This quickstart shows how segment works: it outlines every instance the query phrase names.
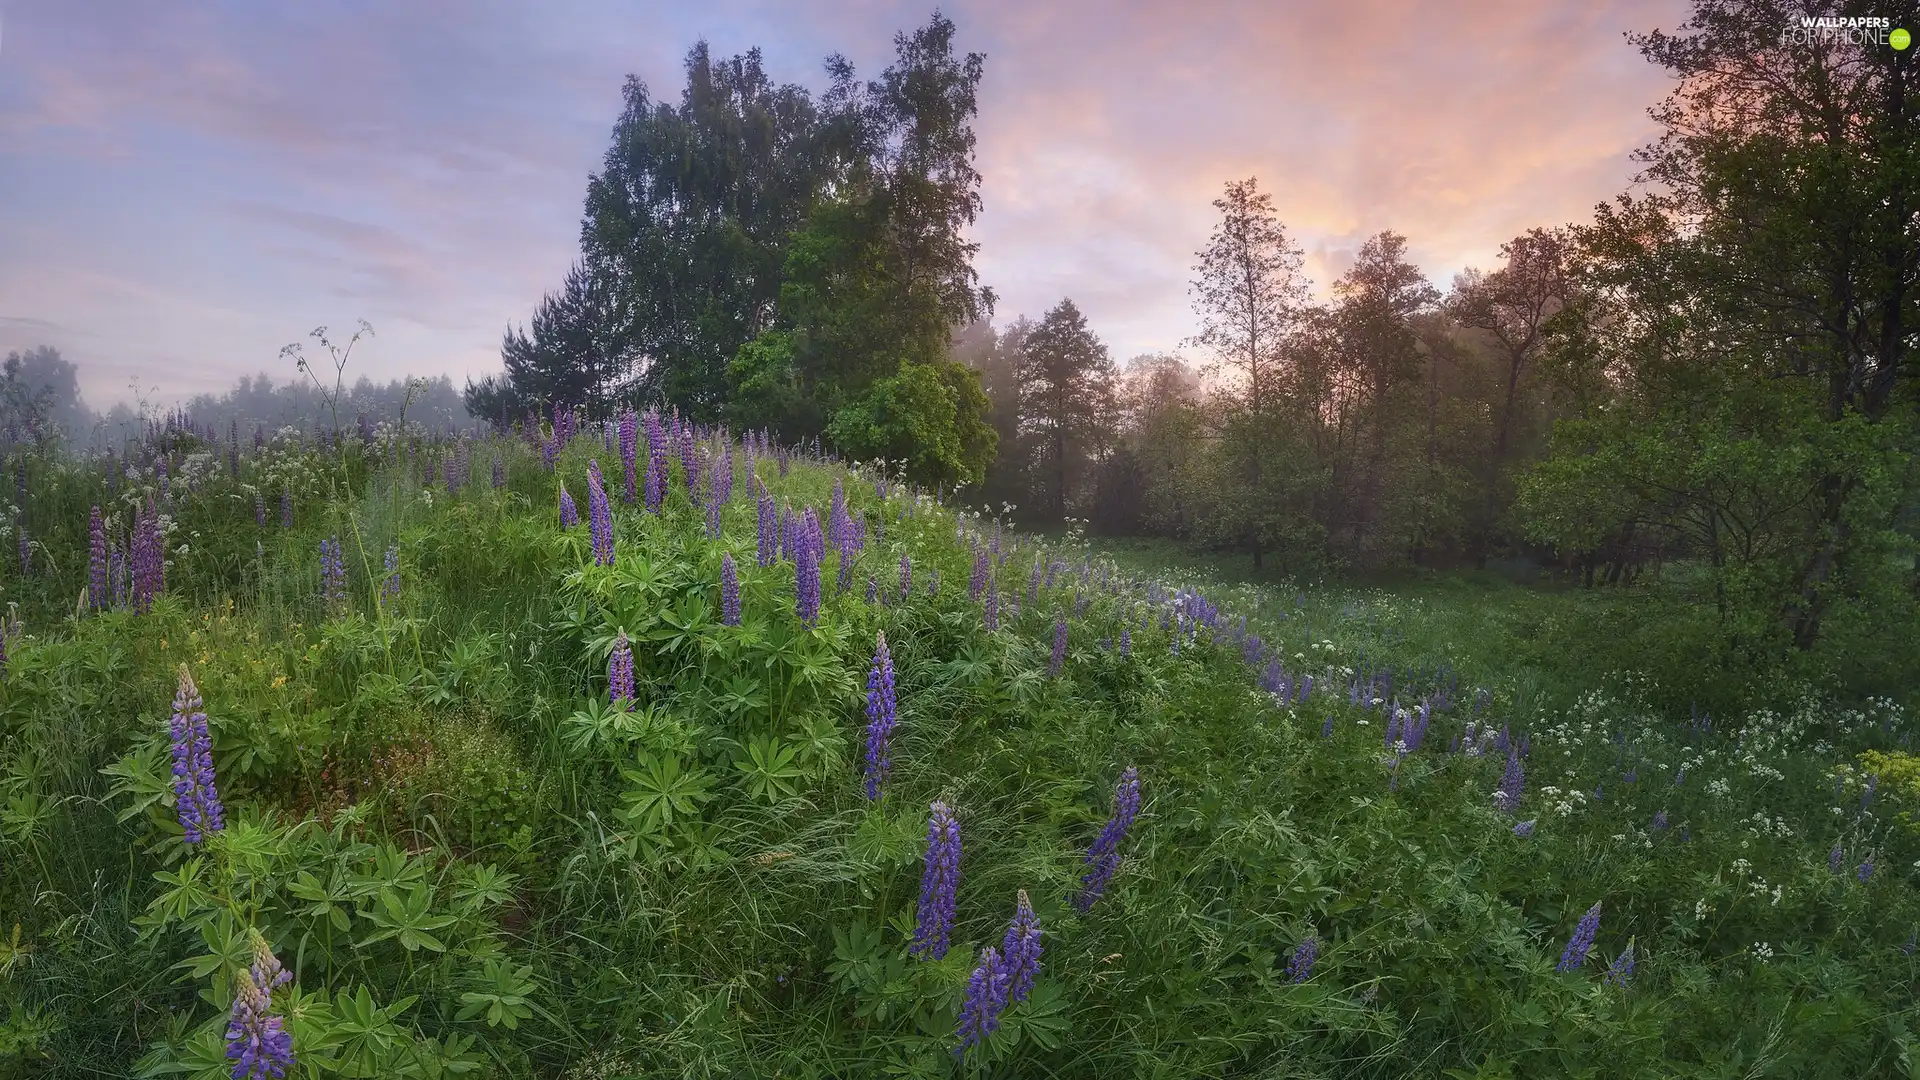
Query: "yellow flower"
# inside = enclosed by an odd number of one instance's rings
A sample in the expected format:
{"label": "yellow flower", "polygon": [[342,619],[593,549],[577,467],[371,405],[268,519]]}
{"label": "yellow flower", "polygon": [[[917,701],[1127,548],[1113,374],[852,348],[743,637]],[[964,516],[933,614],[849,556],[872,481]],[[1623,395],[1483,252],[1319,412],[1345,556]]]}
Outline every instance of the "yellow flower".
{"label": "yellow flower", "polygon": [[272,682],[272,688],[277,689],[281,688],[287,683],[287,677],[284,673],[275,677]]}

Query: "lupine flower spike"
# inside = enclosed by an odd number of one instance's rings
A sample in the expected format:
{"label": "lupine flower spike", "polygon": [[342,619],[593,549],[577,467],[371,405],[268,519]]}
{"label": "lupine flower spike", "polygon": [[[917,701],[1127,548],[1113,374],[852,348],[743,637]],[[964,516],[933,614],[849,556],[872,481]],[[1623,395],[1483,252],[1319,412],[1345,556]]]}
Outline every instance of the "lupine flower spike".
{"label": "lupine flower spike", "polygon": [[628,639],[623,630],[619,633],[609,658],[609,681],[610,703],[617,708],[630,708],[634,698],[635,685],[633,656]]}
{"label": "lupine flower spike", "polygon": [[217,793],[207,716],[202,707],[202,700],[184,662],[179,668],[178,685],[170,727],[176,812],[188,843],[200,843],[208,833],[221,831],[224,827],[223,808]]}
{"label": "lupine flower spike", "polygon": [[282,1078],[294,1061],[292,1035],[284,1029],[283,1018],[272,1014],[271,993],[292,978],[273,956],[263,937],[255,929],[252,933],[255,960],[235,981],[235,995],[226,1036],[226,1057],[234,1061],[230,1075],[235,1080],[254,1078]]}
{"label": "lupine flower spike", "polygon": [[950,937],[955,915],[961,853],[961,835],[959,823],[946,803],[935,800],[931,808],[915,938],[908,949],[911,954],[925,960],[939,960],[945,956],[950,946]]}
{"label": "lupine flower spike", "polygon": [[1307,981],[1317,960],[1319,949],[1319,943],[1316,935],[1310,934],[1298,944],[1291,957],[1288,967],[1288,982],[1297,984]]}
{"label": "lupine flower spike", "polygon": [[1130,765],[1124,772],[1116,790],[1114,812],[1082,861],[1091,868],[1083,875],[1081,888],[1071,900],[1075,908],[1083,913],[1089,910],[1104,892],[1119,864],[1118,850],[1140,808],[1141,798],[1137,769]]}
{"label": "lupine flower spike", "polygon": [[730,553],[723,553],[721,572],[722,596],[722,623],[728,626],[739,626],[741,617],[741,602],[740,587],[735,563]]}
{"label": "lupine flower spike", "polygon": [[1016,912],[1004,936],[1000,952],[1007,984],[1008,1003],[1020,1003],[1027,999],[1039,971],[1042,952],[1042,930],[1025,889],[1017,892]]}
{"label": "lupine flower spike", "polygon": [[1572,971],[1582,966],[1596,934],[1602,910],[1602,903],[1596,902],[1580,920],[1555,970],[1561,972]]}
{"label": "lupine flower spike", "polygon": [[981,951],[979,962],[970,979],[960,1012],[958,1024],[959,1043],[953,1052],[959,1057],[992,1034],[999,1027],[999,1016],[1005,1005],[1007,986],[1006,972],[998,954],[990,945]]}
{"label": "lupine flower spike", "polygon": [[883,631],[877,635],[877,643],[868,682],[868,701],[866,713],[869,721],[866,751],[865,778],[865,795],[870,800],[878,800],[881,787],[890,771],[890,737],[897,720],[897,710],[893,665]]}

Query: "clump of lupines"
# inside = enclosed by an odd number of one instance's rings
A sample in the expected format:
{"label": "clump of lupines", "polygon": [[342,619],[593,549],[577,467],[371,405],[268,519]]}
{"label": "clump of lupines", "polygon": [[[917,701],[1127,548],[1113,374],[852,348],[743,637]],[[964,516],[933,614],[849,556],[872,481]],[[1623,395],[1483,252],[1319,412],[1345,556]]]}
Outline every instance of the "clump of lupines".
{"label": "clump of lupines", "polygon": [[613,566],[615,559],[615,550],[609,498],[605,490],[597,460],[590,459],[588,465],[589,513],[593,552],[596,565]]}
{"label": "clump of lupines", "polygon": [[935,800],[931,807],[915,936],[909,947],[909,953],[925,960],[939,960],[948,953],[955,914],[961,855],[961,832],[959,822],[945,802]]}
{"label": "clump of lupines", "polygon": [[649,450],[649,459],[645,482],[645,502],[648,510],[658,512],[663,504],[668,483],[667,438],[658,411],[650,409],[646,415],[645,426]]}
{"label": "clump of lupines", "polygon": [[224,829],[224,812],[217,790],[207,718],[202,700],[184,662],[178,669],[178,683],[170,727],[170,743],[176,815],[184,831],[186,843],[199,843],[207,834]]}
{"label": "clump of lupines", "polygon": [[970,598],[978,600],[986,587],[989,571],[989,553],[984,549],[977,549],[975,555],[969,587]]}
{"label": "clump of lupines", "polygon": [[1512,829],[1513,835],[1523,839],[1530,838],[1535,830],[1537,819],[1531,819],[1518,823]]}
{"label": "clump of lupines", "polygon": [[1116,790],[1114,812],[1082,860],[1090,869],[1082,878],[1081,887],[1071,900],[1075,908],[1083,912],[1088,911],[1104,892],[1119,864],[1118,850],[1139,810],[1141,803],[1140,786],[1137,769],[1130,765],[1123,773]]}
{"label": "clump of lupines", "polygon": [[723,624],[729,626],[739,626],[741,618],[741,596],[735,563],[730,553],[723,553],[721,572],[722,600],[721,604]]}
{"label": "clump of lupines", "polygon": [[630,708],[634,698],[635,686],[634,661],[630,644],[623,630],[618,633],[615,644],[609,655],[609,692],[611,704],[618,708]]}
{"label": "clump of lupines", "polygon": [[560,524],[563,529],[569,529],[577,526],[579,519],[576,505],[563,482],[559,487],[559,506]]}
{"label": "clump of lupines", "polygon": [[95,610],[104,610],[109,604],[108,579],[108,548],[104,521],[99,505],[91,508],[89,524],[89,563],[88,596],[89,605]]}
{"label": "clump of lupines", "polygon": [[1068,640],[1068,629],[1065,617],[1058,617],[1054,626],[1053,645],[1049,668],[1049,677],[1058,677],[1062,670],[1066,656]]}
{"label": "clump of lupines", "polygon": [[870,800],[878,800],[881,787],[890,772],[890,737],[897,720],[894,670],[884,633],[880,631],[876,639],[876,647],[869,675],[866,713],[868,721],[865,768],[865,795]]}
{"label": "clump of lupines", "polygon": [[1601,902],[1596,902],[1580,920],[1555,970],[1561,972],[1572,971],[1582,966],[1596,934],[1602,910]]}
{"label": "clump of lupines", "polygon": [[1042,952],[1042,930],[1025,889],[1017,892],[1016,912],[1005,933],[999,953],[1006,982],[1006,994],[1009,1003],[1020,1003],[1027,999],[1039,971]]}
{"label": "clump of lupines", "polygon": [[320,555],[322,582],[322,599],[327,605],[336,606],[344,603],[346,597],[345,586],[345,568],[339,538],[329,537],[320,543]]}
{"label": "clump of lupines", "polygon": [[1317,960],[1319,945],[1317,936],[1310,934],[1296,946],[1289,962],[1287,972],[1287,981],[1296,984],[1307,981]]}
{"label": "clump of lupines", "polygon": [[1856,874],[1858,882],[1863,884],[1867,882],[1875,871],[1875,864],[1873,859],[1869,857],[1859,865]]}
{"label": "clump of lupines", "polygon": [[821,598],[821,557],[813,539],[820,529],[813,509],[807,508],[802,514],[796,530],[799,534],[793,542],[796,582],[796,606],[798,617],[804,626],[813,627],[819,619]]}

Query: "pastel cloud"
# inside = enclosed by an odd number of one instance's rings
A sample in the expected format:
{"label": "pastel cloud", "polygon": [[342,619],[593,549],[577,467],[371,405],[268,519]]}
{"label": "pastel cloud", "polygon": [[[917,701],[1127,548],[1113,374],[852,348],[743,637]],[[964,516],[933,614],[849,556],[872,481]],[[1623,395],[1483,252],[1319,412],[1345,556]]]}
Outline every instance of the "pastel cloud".
{"label": "pastel cloud", "polygon": [[[17,1],[6,7],[0,104],[0,351],[49,341],[77,361],[90,399],[114,400],[135,377],[175,398],[264,368],[288,378],[276,351],[318,323],[375,322],[367,375],[447,371],[460,378],[496,368],[499,331],[556,284],[574,252],[585,176],[600,164],[625,72],[640,74],[661,97],[678,93],[680,55],[701,35],[723,53],[761,45],[776,77],[818,87],[822,56],[840,50],[868,73],[887,62],[892,32],[925,21],[920,4],[711,3],[636,11],[609,1],[256,4]],[[981,0],[952,7],[963,47],[988,53],[978,130],[985,211],[975,230],[983,279],[1000,293],[1002,321],[1072,295],[1118,356],[1174,346],[1193,330],[1185,283],[1225,180],[1258,174],[1324,285],[1379,228],[1407,233],[1412,255],[1440,284],[1527,226],[1573,221],[1626,184],[1664,81],[1619,36],[1679,21],[1680,0],[1404,2],[1166,4]]]}

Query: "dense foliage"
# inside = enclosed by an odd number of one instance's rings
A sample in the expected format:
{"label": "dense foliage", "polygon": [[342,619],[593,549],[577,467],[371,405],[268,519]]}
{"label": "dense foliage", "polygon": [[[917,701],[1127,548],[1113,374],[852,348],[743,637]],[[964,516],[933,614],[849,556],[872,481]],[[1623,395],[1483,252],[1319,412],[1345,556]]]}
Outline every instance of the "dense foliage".
{"label": "dense foliage", "polygon": [[1915,927],[1909,701],[1839,702],[1810,687],[1780,688],[1781,707],[1699,715],[1686,688],[1609,668],[1582,621],[1597,597],[1424,597],[1152,580],[1069,540],[1048,545],[941,505],[893,479],[651,414],[585,427],[567,413],[513,437],[420,440],[394,424],[314,448],[288,432],[256,451],[190,425],[164,427],[120,463],[20,455],[17,498],[36,527],[4,585],[14,609],[0,690],[1,1073],[222,1076],[291,1059],[294,1076],[985,1075],[1877,1075],[1910,1068]]}

